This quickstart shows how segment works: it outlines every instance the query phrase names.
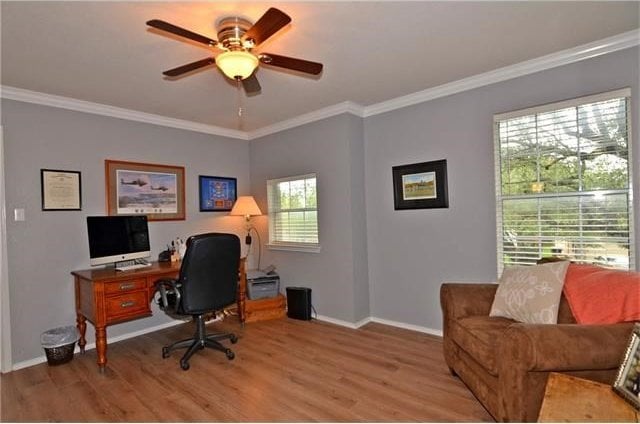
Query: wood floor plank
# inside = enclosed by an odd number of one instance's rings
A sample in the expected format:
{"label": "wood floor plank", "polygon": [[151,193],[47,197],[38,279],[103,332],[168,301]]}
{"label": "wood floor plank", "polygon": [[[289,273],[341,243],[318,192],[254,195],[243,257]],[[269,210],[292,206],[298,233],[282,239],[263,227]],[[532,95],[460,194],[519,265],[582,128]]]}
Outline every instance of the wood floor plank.
{"label": "wood floor plank", "polygon": [[161,358],[161,346],[192,335],[193,325],[188,323],[109,345],[106,373],[100,374],[95,363],[95,350],[77,356],[70,363],[55,367],[42,364],[0,376],[1,397],[0,416],[3,421],[165,422],[215,421],[266,422],[333,422],[382,421],[386,422],[451,421],[492,422],[492,418],[458,379],[450,375],[443,359],[442,340],[438,337],[373,323],[356,330],[318,321],[301,321],[286,319],[253,323],[241,327],[234,318],[208,326],[208,331],[234,331],[240,339],[236,345],[223,342],[234,350],[237,359],[229,362],[222,352],[210,350],[198,351],[192,358],[190,371],[181,371],[178,362],[184,351],[173,352],[168,359]]}

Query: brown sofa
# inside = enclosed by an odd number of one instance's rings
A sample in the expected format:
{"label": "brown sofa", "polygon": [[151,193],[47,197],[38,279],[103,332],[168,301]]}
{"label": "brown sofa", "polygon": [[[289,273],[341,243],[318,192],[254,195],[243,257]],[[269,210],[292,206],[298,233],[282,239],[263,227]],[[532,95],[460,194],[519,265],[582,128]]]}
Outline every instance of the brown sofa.
{"label": "brown sofa", "polygon": [[558,324],[523,324],[509,319],[488,316],[498,284],[468,283],[444,283],[440,292],[443,317],[444,352],[446,362],[453,373],[463,381],[488,411],[497,421],[514,422],[532,422],[537,420],[549,372],[560,372],[609,384],[614,380],[632,330],[633,322],[608,325],[577,325],[563,294],[559,311]]}

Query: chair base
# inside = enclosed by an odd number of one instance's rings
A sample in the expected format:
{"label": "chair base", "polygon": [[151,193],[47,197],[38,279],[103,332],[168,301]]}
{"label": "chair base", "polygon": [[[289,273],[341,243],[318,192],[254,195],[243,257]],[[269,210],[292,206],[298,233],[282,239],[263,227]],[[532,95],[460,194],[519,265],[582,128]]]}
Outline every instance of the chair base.
{"label": "chair base", "polygon": [[233,333],[224,333],[207,335],[205,328],[204,314],[193,316],[193,319],[196,324],[196,331],[194,337],[176,342],[162,348],[162,357],[167,358],[174,349],[188,348],[180,361],[180,366],[185,371],[189,369],[189,360],[196,351],[206,348],[210,348],[224,352],[229,360],[234,359],[235,355],[233,351],[222,345],[219,340],[229,339],[232,343],[236,343],[238,339]]}

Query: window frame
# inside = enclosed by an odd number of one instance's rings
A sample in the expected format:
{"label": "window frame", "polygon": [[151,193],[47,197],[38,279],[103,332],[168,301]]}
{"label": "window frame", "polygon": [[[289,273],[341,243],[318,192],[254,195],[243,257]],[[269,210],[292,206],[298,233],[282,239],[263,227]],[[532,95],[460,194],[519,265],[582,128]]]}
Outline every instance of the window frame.
{"label": "window frame", "polygon": [[626,99],[627,151],[628,184],[626,189],[596,190],[600,193],[623,193],[627,195],[627,206],[629,237],[629,270],[636,270],[635,257],[636,253],[634,221],[635,211],[633,204],[633,185],[634,171],[632,151],[633,139],[632,120],[631,88],[625,88],[536,106],[503,113],[495,114],[493,118],[495,198],[496,216],[496,238],[497,244],[496,254],[498,275],[501,275],[504,268],[504,254],[503,199],[535,199],[550,198],[562,196],[586,196],[596,191],[586,191],[554,193],[546,193],[535,195],[520,195],[502,196],[502,159],[500,133],[500,122],[511,119],[555,111],[568,108],[578,107],[585,104],[594,103],[622,98]]}
{"label": "window frame", "polygon": [[[269,240],[266,245],[268,249],[273,250],[301,252],[313,253],[317,253],[321,252],[320,237],[319,212],[318,179],[318,174],[314,172],[305,174],[272,179],[267,180],[267,207]],[[274,187],[283,182],[291,182],[311,179],[315,179],[316,195],[316,201],[315,208],[298,208],[280,209],[276,212],[299,211],[315,211],[316,215],[317,243],[288,241],[275,241],[272,239],[273,233],[272,229],[273,221],[273,215],[276,211],[273,210],[273,206],[271,202],[270,187]]]}

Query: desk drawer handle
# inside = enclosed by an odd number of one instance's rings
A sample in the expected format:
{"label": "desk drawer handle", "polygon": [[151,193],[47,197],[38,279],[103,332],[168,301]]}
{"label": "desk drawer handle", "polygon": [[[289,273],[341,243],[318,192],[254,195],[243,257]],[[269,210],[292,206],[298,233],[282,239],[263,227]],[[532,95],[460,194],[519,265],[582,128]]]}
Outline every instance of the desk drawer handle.
{"label": "desk drawer handle", "polygon": [[136,287],[136,284],[132,282],[128,283],[124,283],[120,284],[119,290],[127,290],[132,289]]}
{"label": "desk drawer handle", "polygon": [[125,301],[120,304],[121,308],[126,308],[134,306],[137,303],[134,301]]}

